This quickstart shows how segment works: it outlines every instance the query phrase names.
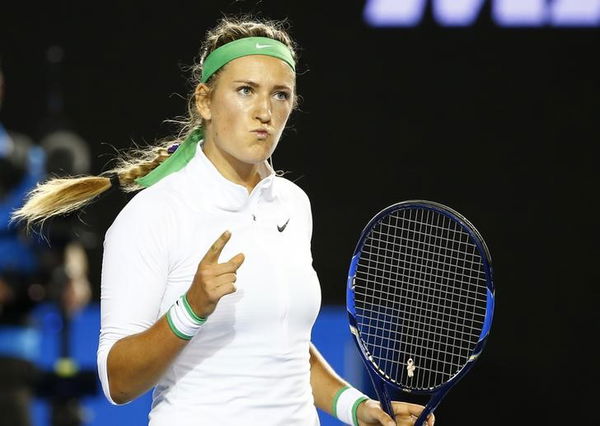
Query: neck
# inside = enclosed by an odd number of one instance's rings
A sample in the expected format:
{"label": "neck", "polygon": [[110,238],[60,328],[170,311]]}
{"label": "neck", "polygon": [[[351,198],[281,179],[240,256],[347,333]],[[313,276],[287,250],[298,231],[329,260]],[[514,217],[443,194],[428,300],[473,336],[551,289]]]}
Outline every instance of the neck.
{"label": "neck", "polygon": [[244,186],[250,193],[261,180],[260,175],[258,171],[259,165],[243,163],[231,155],[217,148],[215,144],[208,140],[205,140],[202,146],[203,151],[206,156],[213,164],[216,168],[225,178],[234,183]]}

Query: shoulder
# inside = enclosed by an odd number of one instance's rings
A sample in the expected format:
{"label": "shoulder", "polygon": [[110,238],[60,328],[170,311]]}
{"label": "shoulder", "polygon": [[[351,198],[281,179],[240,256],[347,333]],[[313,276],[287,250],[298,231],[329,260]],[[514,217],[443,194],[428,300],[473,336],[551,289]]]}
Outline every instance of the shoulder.
{"label": "shoulder", "polygon": [[181,202],[176,192],[170,190],[166,177],[165,179],[148,188],[142,190],[135,194],[117,215],[107,232],[107,235],[119,231],[129,233],[147,233],[145,232],[157,233],[161,229],[168,229],[177,223],[175,216],[180,209]]}
{"label": "shoulder", "polygon": [[119,216],[124,215],[142,215],[146,217],[156,218],[168,215],[173,210],[173,205],[176,201],[176,197],[163,185],[160,182],[153,186],[142,190],[136,193],[120,212]]}
{"label": "shoulder", "polygon": [[277,193],[278,196],[283,197],[285,203],[304,218],[304,222],[307,235],[312,236],[312,210],[310,200],[305,191],[295,183],[283,177],[276,177]]}
{"label": "shoulder", "polygon": [[277,195],[283,199],[284,203],[291,207],[294,211],[299,212],[304,216],[310,229],[312,229],[312,209],[310,199],[304,190],[295,183],[283,177],[277,176],[275,181],[277,186]]}
{"label": "shoulder", "polygon": [[295,183],[281,176],[277,176],[274,178],[279,192],[280,192],[302,203],[310,205],[310,201],[308,196],[304,190]]}

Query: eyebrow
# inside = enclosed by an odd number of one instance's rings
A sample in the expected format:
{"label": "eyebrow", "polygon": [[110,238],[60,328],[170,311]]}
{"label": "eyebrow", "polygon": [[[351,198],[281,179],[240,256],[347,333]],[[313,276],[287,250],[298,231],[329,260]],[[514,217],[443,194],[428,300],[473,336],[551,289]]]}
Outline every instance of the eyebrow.
{"label": "eyebrow", "polygon": [[[233,82],[236,83],[243,83],[248,85],[252,87],[259,87],[259,84],[253,81],[249,80],[237,80]],[[277,89],[283,89],[287,90],[292,91],[292,88],[286,85],[275,85],[274,88]]]}

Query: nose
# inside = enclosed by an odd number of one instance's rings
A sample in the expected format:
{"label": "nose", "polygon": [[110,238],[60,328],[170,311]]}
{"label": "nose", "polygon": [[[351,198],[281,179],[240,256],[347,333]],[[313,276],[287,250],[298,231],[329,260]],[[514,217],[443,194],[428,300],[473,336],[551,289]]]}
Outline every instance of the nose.
{"label": "nose", "polygon": [[263,123],[267,123],[271,121],[272,114],[272,110],[271,101],[269,96],[257,96],[257,103],[255,107],[255,111],[254,115],[256,119]]}

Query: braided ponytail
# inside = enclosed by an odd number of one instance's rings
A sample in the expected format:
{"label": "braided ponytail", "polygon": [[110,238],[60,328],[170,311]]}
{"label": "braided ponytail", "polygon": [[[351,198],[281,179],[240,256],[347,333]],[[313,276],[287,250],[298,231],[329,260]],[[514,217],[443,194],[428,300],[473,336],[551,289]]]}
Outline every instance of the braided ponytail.
{"label": "braided ponytail", "polygon": [[88,176],[50,179],[44,183],[40,184],[29,193],[25,204],[13,213],[12,220],[19,222],[24,221],[28,229],[35,224],[41,225],[46,220],[54,216],[69,214],[80,209],[111,189],[118,188],[125,192],[131,192],[142,188],[135,183],[135,179],[146,175],[164,161],[169,155],[165,147],[156,147],[148,151],[139,153],[137,159],[119,159],[120,165],[100,176]]}

